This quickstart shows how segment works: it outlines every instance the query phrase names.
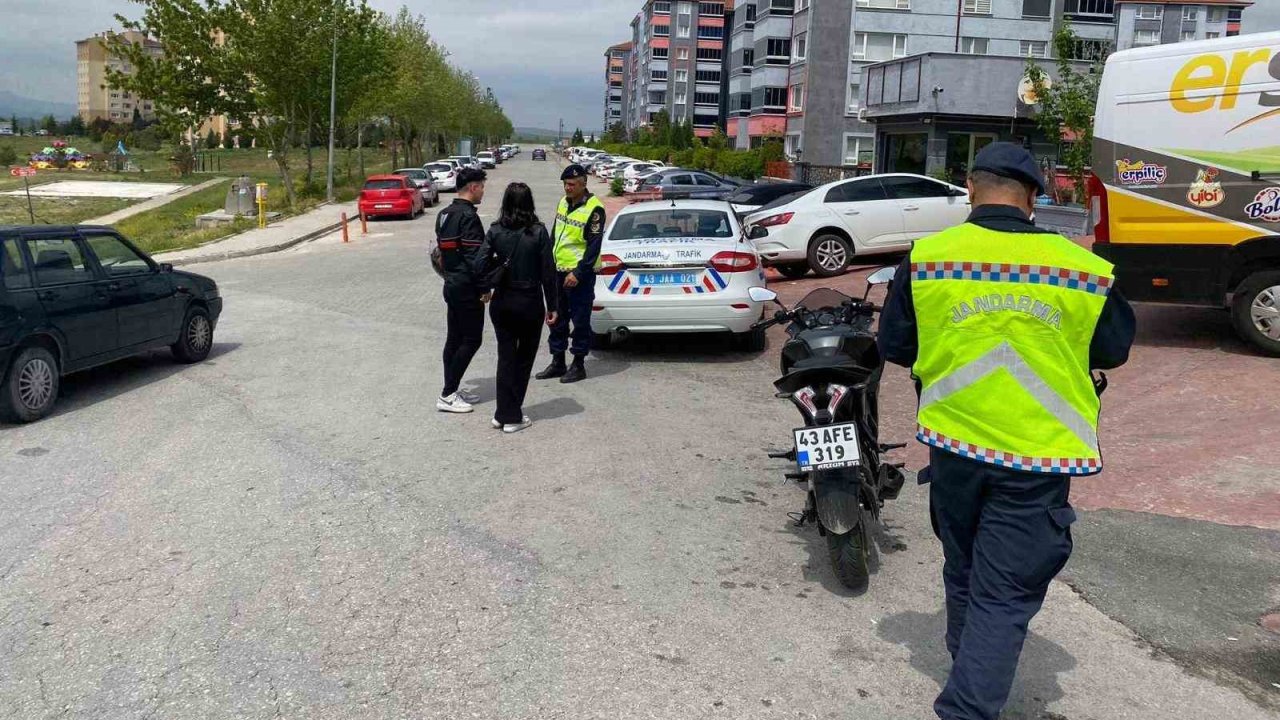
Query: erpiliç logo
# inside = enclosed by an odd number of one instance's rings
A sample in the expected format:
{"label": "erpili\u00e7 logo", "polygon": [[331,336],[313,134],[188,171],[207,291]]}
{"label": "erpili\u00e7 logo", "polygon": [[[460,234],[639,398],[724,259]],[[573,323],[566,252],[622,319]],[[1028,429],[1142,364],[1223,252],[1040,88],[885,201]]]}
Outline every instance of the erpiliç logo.
{"label": "erpili\u00e7 logo", "polygon": [[1252,219],[1273,223],[1280,222],[1280,187],[1269,187],[1259,192],[1254,201],[1245,206],[1245,214]]}
{"label": "erpili\u00e7 logo", "polygon": [[1118,180],[1122,184],[1128,186],[1147,186],[1164,184],[1168,175],[1167,166],[1141,161],[1134,163],[1125,158],[1116,162]]}

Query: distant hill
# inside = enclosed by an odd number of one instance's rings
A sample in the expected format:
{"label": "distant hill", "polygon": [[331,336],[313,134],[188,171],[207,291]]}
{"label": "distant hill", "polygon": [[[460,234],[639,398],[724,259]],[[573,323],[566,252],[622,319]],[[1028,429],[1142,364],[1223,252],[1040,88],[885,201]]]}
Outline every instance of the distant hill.
{"label": "distant hill", "polygon": [[78,109],[75,104],[59,102],[38,100],[18,95],[9,91],[0,90],[0,118],[7,119],[14,115],[24,118],[41,118],[52,113],[59,121],[68,119],[77,113]]}
{"label": "distant hill", "polygon": [[[558,133],[556,129],[551,129],[528,127],[516,127],[515,132],[517,136],[533,140],[553,141],[557,139]],[[590,137],[594,133],[598,139],[603,133],[601,131],[595,130],[583,129],[584,136]],[[570,138],[575,128],[570,127],[566,127],[563,135],[566,140]]]}

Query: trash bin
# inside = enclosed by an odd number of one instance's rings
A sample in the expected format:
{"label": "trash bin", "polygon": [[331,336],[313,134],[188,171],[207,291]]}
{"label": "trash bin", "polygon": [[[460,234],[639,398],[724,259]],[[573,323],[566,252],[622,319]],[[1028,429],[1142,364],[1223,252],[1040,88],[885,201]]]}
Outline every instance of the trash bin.
{"label": "trash bin", "polygon": [[224,208],[227,214],[242,216],[256,217],[257,211],[255,196],[255,183],[246,176],[241,176],[233,181],[227,193]]}

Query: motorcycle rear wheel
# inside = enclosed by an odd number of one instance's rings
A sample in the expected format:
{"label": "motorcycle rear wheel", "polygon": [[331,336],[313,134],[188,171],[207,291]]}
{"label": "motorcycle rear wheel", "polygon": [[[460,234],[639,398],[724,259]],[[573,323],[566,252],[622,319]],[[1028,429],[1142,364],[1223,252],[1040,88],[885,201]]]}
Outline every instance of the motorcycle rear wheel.
{"label": "motorcycle rear wheel", "polygon": [[829,553],[835,574],[843,586],[852,591],[860,593],[865,591],[869,584],[869,540],[864,530],[868,519],[864,516],[858,526],[849,532],[837,535],[828,531],[826,538]]}

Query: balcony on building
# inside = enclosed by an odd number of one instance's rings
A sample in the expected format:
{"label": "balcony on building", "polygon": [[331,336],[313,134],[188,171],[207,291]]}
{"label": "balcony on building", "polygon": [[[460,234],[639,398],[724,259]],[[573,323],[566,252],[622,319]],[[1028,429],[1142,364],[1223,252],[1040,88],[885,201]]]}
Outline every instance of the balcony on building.
{"label": "balcony on building", "polygon": [[1064,9],[1064,14],[1067,19],[1073,22],[1115,24],[1115,0],[1065,0]]}

